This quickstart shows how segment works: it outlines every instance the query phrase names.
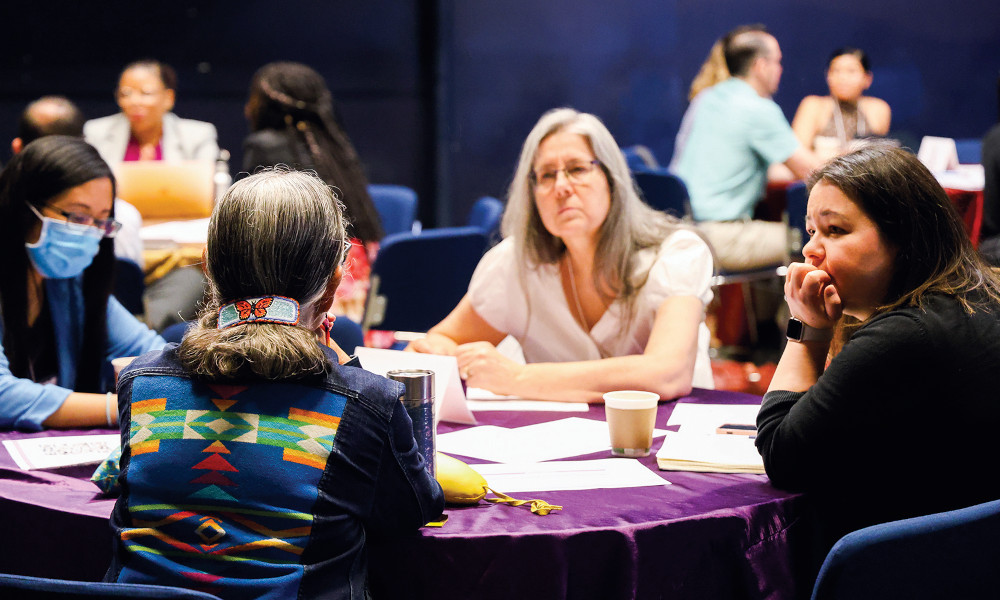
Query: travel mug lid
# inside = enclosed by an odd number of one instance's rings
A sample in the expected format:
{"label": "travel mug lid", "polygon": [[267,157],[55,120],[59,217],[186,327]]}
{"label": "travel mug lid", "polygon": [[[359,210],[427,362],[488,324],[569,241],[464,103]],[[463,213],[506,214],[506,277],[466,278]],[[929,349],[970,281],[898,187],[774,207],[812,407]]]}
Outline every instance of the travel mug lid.
{"label": "travel mug lid", "polygon": [[386,376],[390,379],[404,383],[404,397],[410,399],[420,399],[433,398],[434,372],[426,369],[400,369],[387,372]]}

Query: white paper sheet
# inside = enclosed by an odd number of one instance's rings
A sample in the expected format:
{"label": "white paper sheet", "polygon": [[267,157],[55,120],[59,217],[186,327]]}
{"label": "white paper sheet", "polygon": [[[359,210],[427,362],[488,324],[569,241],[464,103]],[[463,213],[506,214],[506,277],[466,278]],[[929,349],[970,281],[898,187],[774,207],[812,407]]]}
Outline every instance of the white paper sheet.
{"label": "white paper sheet", "polygon": [[19,468],[24,470],[43,469],[99,463],[120,446],[120,436],[116,434],[100,434],[97,435],[41,437],[2,441],[4,446]]}
{"label": "white paper sheet", "polygon": [[983,190],[985,182],[985,171],[983,165],[959,165],[952,170],[944,171],[934,171],[933,173],[939,184],[945,188],[969,191],[979,191]]}
{"label": "white paper sheet", "polygon": [[466,391],[466,395],[470,408],[473,412],[480,411],[570,412],[589,412],[589,404],[582,402],[558,402],[527,399],[515,396],[500,395],[481,388],[470,387]]}
{"label": "white paper sheet", "polygon": [[456,357],[390,350],[358,347],[355,352],[365,370],[384,376],[388,371],[400,369],[426,369],[434,372],[435,424],[441,420],[463,424],[476,424],[475,418],[467,406],[465,394],[461,386]]}
{"label": "white paper sheet", "polygon": [[585,413],[589,412],[589,405],[585,403],[527,400],[517,398],[503,399],[478,399],[474,400],[470,398],[467,402],[467,406],[473,413],[494,411],[521,412],[564,412]]}
{"label": "white paper sheet", "polygon": [[472,465],[487,481],[491,488],[504,493],[512,493],[569,490],[604,489],[654,486],[672,484],[637,460],[616,458],[582,461],[564,461],[541,463],[503,464],[482,464]]}
{"label": "white paper sheet", "polygon": [[742,405],[712,404],[699,404],[677,403],[674,408],[667,422],[667,426],[680,425],[680,432],[694,434],[715,434],[718,427],[725,424],[744,424],[755,425],[757,413],[760,409],[760,404]]}
{"label": "white paper sheet", "polygon": [[[532,463],[583,455],[606,450],[610,452],[610,438],[606,422],[574,417],[564,419],[511,429],[492,426],[475,427],[437,436],[437,450],[450,454],[456,454],[501,463]],[[653,437],[663,436],[667,431],[656,429]]]}

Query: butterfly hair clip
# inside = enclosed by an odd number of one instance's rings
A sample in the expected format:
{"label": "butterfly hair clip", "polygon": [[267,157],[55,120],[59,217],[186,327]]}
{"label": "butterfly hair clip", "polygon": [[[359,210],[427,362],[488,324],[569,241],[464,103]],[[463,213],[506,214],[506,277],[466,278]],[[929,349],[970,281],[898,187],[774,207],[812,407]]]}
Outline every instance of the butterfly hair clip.
{"label": "butterfly hair clip", "polygon": [[223,305],[219,310],[219,314],[217,328],[222,329],[248,323],[264,323],[297,325],[299,320],[299,305],[296,300],[281,296],[263,296],[243,299]]}

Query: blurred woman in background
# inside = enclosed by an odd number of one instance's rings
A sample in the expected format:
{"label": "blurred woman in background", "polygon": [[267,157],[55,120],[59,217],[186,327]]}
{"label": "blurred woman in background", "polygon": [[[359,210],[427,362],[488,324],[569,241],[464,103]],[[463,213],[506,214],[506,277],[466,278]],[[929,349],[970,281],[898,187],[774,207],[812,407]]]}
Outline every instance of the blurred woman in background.
{"label": "blurred woman in background", "polygon": [[792,123],[793,130],[803,146],[813,150],[821,159],[825,160],[847,151],[852,140],[875,136],[885,136],[889,131],[891,116],[890,107],[884,100],[863,95],[873,82],[869,58],[864,51],[856,48],[846,47],[834,51],[829,58],[826,75],[830,96],[808,96],[800,103]]}
{"label": "blurred woman in background", "polygon": [[371,263],[384,234],[379,216],[367,189],[368,182],[359,158],[339,119],[333,97],[321,75],[307,65],[291,62],[275,62],[263,66],[253,76],[245,111],[252,133],[244,140],[242,172],[253,173],[259,168],[284,164],[300,170],[314,170],[326,183],[334,188],[338,198],[344,205],[349,226],[349,235],[354,241],[346,267],[346,276],[339,290],[336,311],[360,320],[367,291]]}
{"label": "blurred woman in background", "polygon": [[0,263],[0,325],[3,333],[0,351],[0,427],[30,428],[111,425],[118,419],[107,376],[111,358],[134,356],[163,346],[163,340],[139,322],[111,296],[114,259],[113,238],[120,227],[113,214],[114,179],[110,169],[91,145],[76,137],[53,135],[34,140],[15,156],[0,175],[0,242],[4,259]]}
{"label": "blurred woman in background", "polygon": [[171,112],[174,106],[178,79],[173,68],[158,61],[145,59],[131,63],[121,73],[115,94],[121,113],[87,121],[84,127],[84,135],[87,141],[96,147],[105,161],[113,166],[122,161],[155,160],[175,161],[190,160],[216,161],[219,154],[216,128],[209,123],[188,119],[181,119]]}

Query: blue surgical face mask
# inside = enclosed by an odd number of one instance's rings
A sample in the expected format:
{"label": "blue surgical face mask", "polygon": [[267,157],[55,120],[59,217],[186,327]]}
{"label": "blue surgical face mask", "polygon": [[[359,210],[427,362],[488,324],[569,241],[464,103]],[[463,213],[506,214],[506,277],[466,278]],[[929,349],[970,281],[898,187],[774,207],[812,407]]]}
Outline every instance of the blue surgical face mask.
{"label": "blue surgical face mask", "polygon": [[104,235],[103,231],[95,227],[74,224],[42,216],[32,205],[28,206],[42,221],[40,237],[34,244],[25,243],[30,258],[37,271],[45,278],[56,279],[70,278],[78,276],[90,265],[99,250],[99,244]]}

